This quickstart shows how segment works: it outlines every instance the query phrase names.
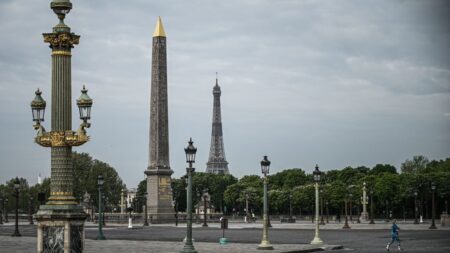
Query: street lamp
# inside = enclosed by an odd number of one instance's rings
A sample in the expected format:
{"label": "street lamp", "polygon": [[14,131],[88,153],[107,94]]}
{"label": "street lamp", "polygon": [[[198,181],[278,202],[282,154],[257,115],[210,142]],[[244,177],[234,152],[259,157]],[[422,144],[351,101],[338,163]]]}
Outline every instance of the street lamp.
{"label": "street lamp", "polygon": [[5,223],[9,223],[8,216],[8,212],[7,208],[8,204],[7,204],[9,200],[7,199],[9,198],[5,198],[4,200],[3,207],[5,219]]}
{"label": "street lamp", "polygon": [[12,236],[16,237],[20,237],[21,235],[19,231],[18,224],[18,213],[19,197],[20,181],[18,177],[16,177],[14,181],[14,195],[16,200],[15,211],[15,230]]}
{"label": "street lamp", "polygon": [[321,188],[319,192],[320,192],[319,202],[320,204],[320,225],[325,225],[323,212],[323,189]]}
{"label": "street lamp", "polygon": [[311,242],[311,244],[323,244],[323,241],[320,239],[319,234],[319,185],[321,174],[321,170],[320,172],[319,167],[316,163],[315,169],[313,172],[314,179],[315,185],[315,234],[314,238]]}
{"label": "street lamp", "polygon": [[33,213],[33,199],[34,201],[33,197],[30,197],[29,202],[29,224],[32,225],[34,224],[32,215]]}
{"label": "street lamp", "polygon": [[246,214],[245,219],[246,223],[249,223],[250,222],[249,207],[249,193],[247,192],[245,192],[246,207],[245,212],[246,210],[245,216]]}
{"label": "street lamp", "polygon": [[414,224],[419,224],[418,217],[418,211],[417,200],[418,192],[416,189],[414,192]]}
{"label": "street lamp", "polygon": [[271,162],[268,160],[267,156],[264,156],[263,160],[260,162],[261,166],[261,171],[263,175],[264,192],[264,196],[263,201],[264,199],[263,210],[263,235],[262,240],[260,244],[257,249],[260,250],[272,250],[274,249],[272,245],[270,243],[268,237],[268,210],[267,189],[267,174],[269,174],[270,166]]}
{"label": "street lamp", "polygon": [[434,182],[433,181],[431,185],[432,195],[432,223],[430,227],[428,228],[431,229],[437,229],[436,225],[435,224],[435,194],[436,186]]}
{"label": "street lamp", "polygon": [[144,213],[145,217],[143,226],[149,226],[148,220],[147,207],[147,198],[148,194],[146,191],[144,194],[145,208]]}
{"label": "street lamp", "polygon": [[203,196],[204,212],[203,211],[204,217],[204,221],[202,227],[208,227],[207,222],[207,204],[208,190],[206,187],[203,192]]}
{"label": "street lamp", "polygon": [[188,183],[187,190],[187,233],[186,237],[185,244],[181,253],[197,253],[194,247],[192,240],[192,175],[195,170],[192,166],[193,163],[195,163],[195,157],[197,149],[193,144],[192,138],[190,138],[188,146],[185,149],[186,161],[190,167],[186,168],[187,174]]}
{"label": "street lamp", "polygon": [[293,197],[292,193],[289,193],[289,219],[292,219],[293,215],[292,204],[292,197]]}
{"label": "street lamp", "polygon": [[348,192],[345,198],[345,223],[343,227],[341,228],[346,229],[350,229],[350,227],[348,223],[348,205],[347,205],[349,197],[349,193]]}
{"label": "street lamp", "polygon": [[371,220],[370,220],[369,224],[375,224],[374,219],[374,190],[372,189],[370,189],[370,197],[371,201],[370,208],[370,216]]}
{"label": "street lamp", "polygon": [[349,212],[350,220],[353,224],[353,219],[352,217],[353,215],[352,210],[353,212],[352,206],[352,202],[353,194],[351,193],[347,194],[349,195]]}
{"label": "street lamp", "polygon": [[197,199],[196,217],[196,224],[200,224],[200,207],[201,199],[201,195],[199,191],[199,189],[196,193]]}
{"label": "street lamp", "polygon": [[98,230],[98,234],[96,238],[96,240],[106,240],[105,235],[104,237],[102,229],[103,223],[102,202],[102,190],[104,182],[104,178],[101,174],[100,176],[99,174],[97,182],[98,183],[99,199],[98,206],[99,211]]}
{"label": "street lamp", "polygon": [[[41,91],[37,89],[35,98],[31,103],[31,107],[34,124],[37,134],[34,140],[38,145],[51,148],[51,174],[50,195],[45,205],[41,205],[35,216],[38,222],[37,252],[46,250],[43,248],[62,249],[69,251],[83,251],[84,245],[84,232],[84,222],[87,215],[74,196],[74,177],[72,153],[72,147],[82,145],[90,139],[86,134],[85,128],[89,128],[90,109],[93,101],[87,96],[87,90],[83,88],[81,96],[76,102],[81,112],[79,117],[82,121],[77,131],[72,131],[72,71],[71,66],[72,48],[79,43],[80,36],[72,32],[70,27],[65,24],[64,19],[73,6],[70,0],[52,0],[50,6],[59,20],[50,33],[43,33],[44,42],[49,44],[51,51],[52,70],[51,79],[51,131],[47,132],[41,124],[44,120],[44,114],[46,105],[45,101],[41,96]],[[65,237],[63,241],[53,239]]]}
{"label": "street lamp", "polygon": [[2,196],[0,196],[0,225],[4,224],[3,221],[3,214],[4,204],[4,200]]}

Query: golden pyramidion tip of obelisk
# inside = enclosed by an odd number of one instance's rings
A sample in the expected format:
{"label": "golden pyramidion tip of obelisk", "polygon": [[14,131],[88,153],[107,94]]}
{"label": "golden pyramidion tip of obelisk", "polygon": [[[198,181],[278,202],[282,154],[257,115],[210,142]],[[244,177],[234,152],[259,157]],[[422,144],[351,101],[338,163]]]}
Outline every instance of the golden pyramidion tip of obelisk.
{"label": "golden pyramidion tip of obelisk", "polygon": [[166,35],[162,22],[161,17],[158,17],[157,23],[155,29],[154,34],[153,32],[153,37],[158,37],[158,36],[162,37],[166,37]]}

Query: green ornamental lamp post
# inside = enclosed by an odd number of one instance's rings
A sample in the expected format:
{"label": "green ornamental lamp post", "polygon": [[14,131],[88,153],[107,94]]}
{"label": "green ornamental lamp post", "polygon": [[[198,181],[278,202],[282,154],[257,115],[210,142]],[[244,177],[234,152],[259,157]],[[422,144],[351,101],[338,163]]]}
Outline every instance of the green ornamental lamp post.
{"label": "green ornamental lamp post", "polygon": [[0,225],[4,224],[3,221],[3,215],[4,203],[3,198],[4,197],[0,196]]}
{"label": "green ornamental lamp post", "polygon": [[261,169],[263,176],[264,189],[264,193],[263,216],[263,235],[261,243],[258,245],[257,249],[260,250],[272,250],[274,249],[272,245],[270,244],[268,236],[268,211],[267,190],[267,174],[269,174],[270,164],[272,163],[268,160],[267,156],[264,156],[263,160],[261,162]]}
{"label": "green ornamental lamp post", "polygon": [[202,227],[208,227],[207,222],[207,210],[208,194],[208,188],[205,188],[203,191],[203,197],[202,195],[203,201],[203,212],[204,210],[203,215],[204,221]]}
{"label": "green ornamental lamp post", "polygon": [[315,169],[313,172],[314,179],[315,183],[315,214],[316,212],[315,219],[315,235],[312,241],[311,240],[311,244],[323,244],[323,242],[320,238],[319,233],[319,185],[321,174],[320,169],[319,171],[319,167],[316,163]]}
{"label": "green ornamental lamp post", "polygon": [[100,176],[99,174],[97,182],[98,184],[99,197],[98,204],[99,215],[98,224],[98,234],[96,238],[96,240],[106,240],[102,230],[103,223],[103,219],[102,200],[102,191],[104,182],[104,178],[101,174]]}
{"label": "green ornamental lamp post", "polygon": [[418,208],[417,204],[418,200],[417,199],[418,193],[417,189],[415,190],[414,191],[414,224],[419,224],[418,217]]}
{"label": "green ornamental lamp post", "polygon": [[324,218],[323,210],[324,202],[323,204],[324,200],[323,194],[324,196],[323,190],[321,187],[319,191],[320,195],[319,199],[320,207],[320,225],[325,225]]}
{"label": "green ornamental lamp post", "polygon": [[196,169],[191,166],[195,161],[195,157],[197,149],[193,144],[192,138],[190,138],[189,145],[185,148],[186,162],[190,165],[187,169],[187,178],[188,182],[187,189],[187,232],[185,243],[181,253],[197,253],[194,247],[192,240],[192,175]]}
{"label": "green ornamental lamp post", "polygon": [[432,195],[432,223],[430,227],[428,228],[431,229],[437,229],[436,225],[435,224],[435,194],[436,186],[434,182],[433,181],[431,185]]}
{"label": "green ornamental lamp post", "polygon": [[[144,216],[145,214],[144,222],[143,226],[149,226],[148,219],[147,205],[148,204],[144,205]],[[147,202],[148,193],[146,191],[144,194],[144,200],[146,204]]]}
{"label": "green ornamental lamp post", "polygon": [[372,189],[370,189],[370,198],[371,202],[370,207],[370,220],[369,224],[375,224],[374,219],[374,190]]}
{"label": "green ornamental lamp post", "polygon": [[38,222],[37,243],[37,253],[50,251],[57,252],[83,252],[84,238],[84,222],[86,218],[86,214],[76,200],[73,193],[73,180],[72,147],[82,145],[90,139],[86,134],[85,128],[89,128],[90,111],[92,101],[87,94],[87,90],[83,88],[81,96],[76,102],[79,107],[81,123],[78,131],[72,131],[72,107],[71,66],[72,48],[79,43],[80,36],[72,33],[70,28],[63,21],[72,8],[71,0],[53,0],[49,5],[59,19],[59,23],[53,27],[52,33],[43,33],[44,42],[48,43],[52,51],[51,55],[52,67],[52,82],[51,95],[52,99],[51,114],[51,131],[47,133],[41,124],[44,120],[45,102],[42,98],[40,89],[36,93],[36,97],[31,103],[34,127],[38,131],[34,141],[41,146],[51,148],[51,176],[50,195],[45,205],[41,205],[35,217]]}
{"label": "green ornamental lamp post", "polygon": [[16,177],[14,181],[14,188],[15,204],[16,205],[15,212],[15,230],[13,234],[10,236],[16,237],[20,237],[21,235],[19,231],[18,220],[18,211],[19,201],[19,197],[20,181],[18,177]]}
{"label": "green ornamental lamp post", "polygon": [[32,197],[30,197],[29,200],[29,223],[30,225],[34,225],[33,216],[32,217],[33,211],[33,202],[34,198]]}

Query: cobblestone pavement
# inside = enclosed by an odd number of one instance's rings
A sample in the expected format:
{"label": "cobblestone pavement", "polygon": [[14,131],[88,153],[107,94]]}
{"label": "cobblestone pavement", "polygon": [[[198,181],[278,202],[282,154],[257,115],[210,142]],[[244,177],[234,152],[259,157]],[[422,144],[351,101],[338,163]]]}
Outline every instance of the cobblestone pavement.
{"label": "cobblestone pavement", "polygon": [[[184,243],[180,242],[145,241],[113,240],[97,241],[87,239],[85,242],[86,253],[93,253],[106,252],[111,253],[118,252],[135,253],[133,252],[166,253],[179,253],[183,247]],[[36,252],[36,237],[24,237],[14,238],[6,236],[0,236],[0,252],[10,252],[21,253]],[[236,253],[245,252],[252,253],[261,252],[256,249],[257,245],[253,244],[239,244],[235,243],[221,246],[217,243],[195,243],[196,250],[200,253]],[[328,250],[332,250],[339,247],[337,246],[324,245],[319,247],[311,245],[291,244],[283,244],[281,245],[274,245],[274,250],[269,252],[275,253],[290,252],[307,252]]]}
{"label": "cobblestone pavement", "polygon": [[[147,252],[179,252],[183,245],[181,241],[186,233],[185,223],[177,227],[173,225],[153,225],[143,228],[141,224],[135,226],[135,229],[129,229],[123,225],[117,225],[107,224],[104,233],[108,240],[103,242],[93,241],[97,233],[96,224],[86,223],[86,252],[137,252],[143,250]],[[342,224],[328,224],[321,227],[320,237],[325,243],[333,245],[343,245],[345,249],[332,252],[352,251],[357,252],[383,252],[389,239],[389,225],[380,221],[377,225],[359,224],[351,224],[352,229],[346,230],[342,229]],[[206,228],[202,228],[200,224],[195,224],[193,230],[193,236],[196,240],[195,246],[200,252],[225,252],[229,253],[240,252],[258,252],[254,249],[260,243],[262,233],[260,224],[256,223],[247,224],[237,223],[232,225],[230,229],[226,231],[226,237],[231,241],[229,245],[222,247],[218,244],[218,240],[222,233],[217,224],[211,224]],[[427,253],[450,252],[450,231],[448,227],[438,226],[437,230],[428,230],[429,224],[400,224],[400,237],[402,241],[402,246],[409,252]],[[305,223],[291,224],[281,224],[273,222],[273,227],[269,232],[271,243],[279,250],[294,243],[296,247],[310,247],[309,243],[315,234],[311,226]],[[0,252],[35,252],[35,246],[36,226],[21,224],[20,231],[24,237],[20,238],[10,237],[15,227],[10,223],[5,225],[0,225]]]}

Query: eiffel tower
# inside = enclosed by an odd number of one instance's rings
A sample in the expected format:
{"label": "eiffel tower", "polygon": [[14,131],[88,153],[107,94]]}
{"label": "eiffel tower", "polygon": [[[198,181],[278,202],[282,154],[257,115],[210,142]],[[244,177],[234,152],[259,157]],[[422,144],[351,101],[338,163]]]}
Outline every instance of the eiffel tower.
{"label": "eiffel tower", "polygon": [[228,166],[228,162],[226,160],[224,147],[222,127],[221,114],[220,98],[221,94],[221,90],[216,76],[216,83],[213,89],[213,97],[214,95],[213,111],[212,132],[209,158],[207,164],[206,173],[224,174],[229,174]]}

